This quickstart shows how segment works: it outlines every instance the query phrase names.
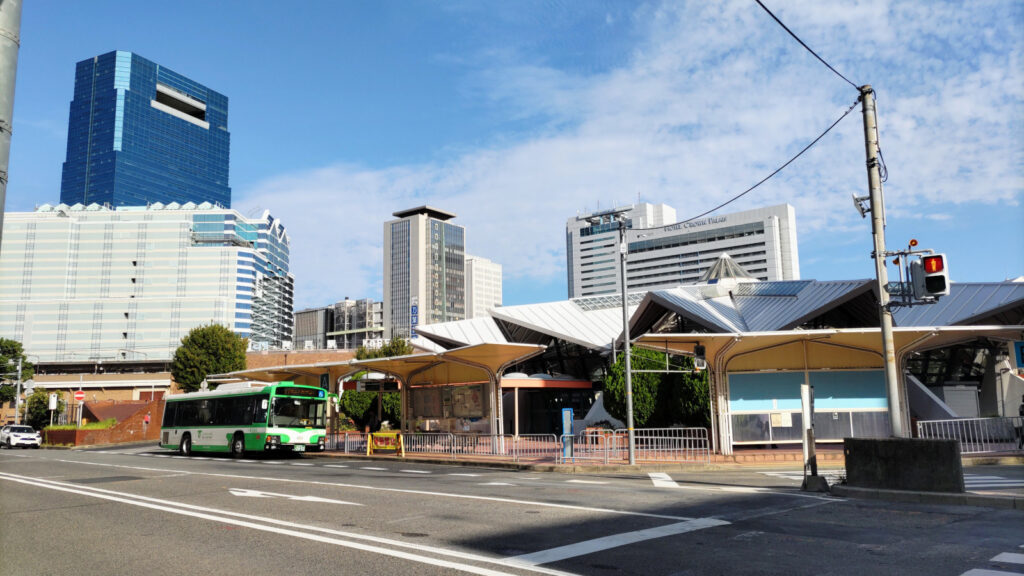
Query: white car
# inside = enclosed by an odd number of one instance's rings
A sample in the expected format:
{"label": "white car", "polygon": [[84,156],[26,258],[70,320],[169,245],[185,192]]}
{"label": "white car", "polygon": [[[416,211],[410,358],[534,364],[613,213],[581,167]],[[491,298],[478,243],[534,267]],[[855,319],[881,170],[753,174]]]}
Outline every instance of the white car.
{"label": "white car", "polygon": [[17,425],[9,425],[0,429],[0,446],[8,448],[21,447],[23,448],[28,447],[39,448],[41,443],[41,434],[29,426]]}

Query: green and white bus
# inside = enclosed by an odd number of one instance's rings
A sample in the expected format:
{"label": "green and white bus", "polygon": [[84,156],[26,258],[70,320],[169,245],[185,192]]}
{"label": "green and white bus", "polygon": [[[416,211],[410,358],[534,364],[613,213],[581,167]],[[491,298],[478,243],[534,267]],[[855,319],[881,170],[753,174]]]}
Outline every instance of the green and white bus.
{"label": "green and white bus", "polygon": [[174,449],[187,456],[194,451],[227,452],[238,458],[246,452],[292,452],[323,451],[325,447],[326,427],[327,391],[321,388],[285,382],[272,383],[246,382],[224,384],[215,389],[168,396],[166,400],[160,438],[160,447]]}

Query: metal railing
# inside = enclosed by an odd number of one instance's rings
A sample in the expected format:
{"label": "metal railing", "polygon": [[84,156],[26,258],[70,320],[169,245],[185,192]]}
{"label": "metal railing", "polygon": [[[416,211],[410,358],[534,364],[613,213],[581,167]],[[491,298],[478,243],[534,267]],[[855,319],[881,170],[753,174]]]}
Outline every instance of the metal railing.
{"label": "metal railing", "polygon": [[[703,428],[662,428],[658,429],[634,429],[634,453],[636,461],[651,463],[698,463],[707,464],[711,461],[707,430]],[[589,430],[575,435],[563,435],[560,440],[561,449],[557,462],[562,463],[585,463],[618,464],[628,462],[629,442],[627,430]]]}
{"label": "metal railing", "polygon": [[952,439],[960,442],[961,454],[975,454],[1018,450],[1021,441],[1022,425],[1022,417],[998,417],[996,418],[971,418],[940,420],[918,421],[917,426],[918,437],[924,439]]}
{"label": "metal railing", "polygon": [[366,454],[367,448],[367,434],[360,432],[347,431],[349,432],[342,432],[328,433],[325,445],[326,450],[342,452],[348,454]]}
{"label": "metal railing", "polygon": [[[588,430],[572,435],[537,434],[519,435],[455,434],[440,432],[416,432],[402,436],[405,453],[449,457],[453,460],[479,458],[510,459],[515,462],[528,461],[533,462],[611,464],[620,464],[628,461],[628,436],[626,430]],[[634,447],[637,461],[652,463],[709,463],[710,457],[707,430],[702,428],[635,429]],[[366,434],[359,432],[340,432],[328,435],[327,450],[353,454],[366,454]]]}

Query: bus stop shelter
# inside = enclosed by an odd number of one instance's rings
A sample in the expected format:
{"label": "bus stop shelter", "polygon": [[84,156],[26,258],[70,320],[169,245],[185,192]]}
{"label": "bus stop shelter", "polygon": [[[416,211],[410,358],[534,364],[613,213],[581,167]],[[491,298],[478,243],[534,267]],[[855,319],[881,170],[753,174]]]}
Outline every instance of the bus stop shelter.
{"label": "bus stop shelter", "polygon": [[[793,398],[793,382],[819,382],[815,404],[816,411],[827,411],[852,429],[857,418],[870,434],[888,437],[888,410],[893,406],[900,411],[905,433],[909,432],[910,417],[906,383],[901,377],[898,399],[889,399],[885,387],[881,332],[879,328],[858,328],[724,333],[646,334],[635,339],[634,345],[673,354],[693,355],[696,344],[704,346],[710,377],[710,412],[714,439],[723,454],[732,454],[734,444],[744,443],[744,426],[756,416],[769,427],[774,421],[785,422],[799,418],[799,395]],[[985,338],[993,340],[1020,340],[1024,334],[1023,326],[955,326],[951,327],[897,327],[893,335],[897,369],[901,373],[908,355],[917,351]]]}
{"label": "bus stop shelter", "polygon": [[[501,375],[510,367],[543,352],[546,347],[542,345],[503,343],[485,343],[432,353],[422,353],[396,357],[268,367],[238,371],[207,377],[212,381],[238,379],[269,381],[290,380],[300,384],[317,385],[326,388],[346,377],[365,371],[380,373],[399,381],[403,414],[402,432],[410,432],[417,419],[445,420],[449,419],[478,420],[486,423],[486,430],[480,430],[489,434],[502,434],[501,401]],[[456,406],[443,401],[445,397],[458,398],[472,405],[460,407],[467,416],[457,416]],[[475,387],[476,395],[463,393],[467,387]],[[434,405],[433,398],[441,402],[439,406]]]}

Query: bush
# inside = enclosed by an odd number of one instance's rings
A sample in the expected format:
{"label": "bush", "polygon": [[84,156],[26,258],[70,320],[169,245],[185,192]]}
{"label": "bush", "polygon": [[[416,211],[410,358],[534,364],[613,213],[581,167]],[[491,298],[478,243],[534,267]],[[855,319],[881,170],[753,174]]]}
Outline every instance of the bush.
{"label": "bush", "polygon": [[119,422],[114,418],[110,418],[99,422],[94,422],[85,424],[79,427],[73,424],[47,426],[45,430],[55,431],[62,430],[73,430],[77,429],[88,430],[96,430],[113,428]]}

